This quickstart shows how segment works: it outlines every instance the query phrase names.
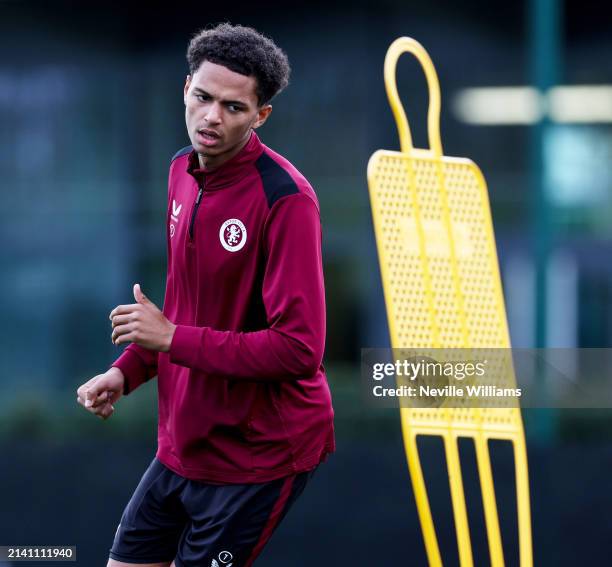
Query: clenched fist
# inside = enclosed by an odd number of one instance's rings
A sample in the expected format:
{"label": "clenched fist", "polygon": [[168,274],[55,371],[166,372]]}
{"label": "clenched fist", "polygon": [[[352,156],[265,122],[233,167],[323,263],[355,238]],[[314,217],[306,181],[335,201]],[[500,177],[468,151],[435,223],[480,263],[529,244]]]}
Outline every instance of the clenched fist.
{"label": "clenched fist", "polygon": [[125,377],[122,372],[117,367],[112,367],[106,373],[95,376],[77,389],[77,402],[95,415],[103,419],[107,419],[114,411],[114,403],[123,395]]}

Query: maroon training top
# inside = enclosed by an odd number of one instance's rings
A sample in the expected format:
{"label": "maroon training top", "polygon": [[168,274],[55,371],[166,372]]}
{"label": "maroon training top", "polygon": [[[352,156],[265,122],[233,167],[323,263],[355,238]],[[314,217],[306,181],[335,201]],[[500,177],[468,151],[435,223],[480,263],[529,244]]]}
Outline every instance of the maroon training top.
{"label": "maroon training top", "polygon": [[163,313],[177,327],[169,353],[158,353],[131,343],[114,363],[126,376],[126,394],[158,374],[159,421],[157,458],[169,468],[186,478],[219,484],[263,482],[313,468],[335,449],[331,397],[322,362],[325,338],[325,304],[321,249],[321,230],[318,201],[310,184],[291,163],[262,144],[254,131],[246,145],[235,157],[213,170],[199,169],[198,156],[190,146],[176,153],[170,165],[167,222],[168,266]]}

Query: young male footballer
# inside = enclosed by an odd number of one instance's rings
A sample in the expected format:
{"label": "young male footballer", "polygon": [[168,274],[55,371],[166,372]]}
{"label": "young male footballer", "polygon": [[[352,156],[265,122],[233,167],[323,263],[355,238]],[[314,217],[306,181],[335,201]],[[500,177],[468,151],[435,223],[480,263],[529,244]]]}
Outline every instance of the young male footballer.
{"label": "young male footballer", "polygon": [[321,228],[317,196],[306,179],[290,162],[264,145],[255,132],[271,116],[271,99],[287,85],[290,70],[286,55],[269,39],[250,28],[223,24],[199,32],[190,42],[187,54],[189,71],[184,88],[185,118],[191,145],[178,151],[170,163],[167,209],[167,279],[162,311],[134,285],[134,304],[116,306],[110,313],[113,344],[130,344],[107,372],[96,376],[77,389],[78,403],[105,420],[113,413],[116,401],[157,375],[159,409],[157,453],[123,512],[110,552],[108,567],[136,565],[154,567],[250,567],[321,461],[334,450],[333,408],[322,360],[325,340],[325,305],[321,250]]}

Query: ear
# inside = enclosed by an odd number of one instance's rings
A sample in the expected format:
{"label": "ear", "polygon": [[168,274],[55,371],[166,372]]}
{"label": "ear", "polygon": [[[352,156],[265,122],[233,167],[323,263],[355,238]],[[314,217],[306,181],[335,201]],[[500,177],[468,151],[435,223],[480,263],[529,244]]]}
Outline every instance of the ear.
{"label": "ear", "polygon": [[187,96],[188,90],[191,83],[191,75],[187,75],[186,78],[184,89],[184,104],[188,103],[187,102],[186,98]]}
{"label": "ear", "polygon": [[257,128],[263,125],[271,113],[272,111],[272,105],[268,104],[259,108],[256,119],[252,127]]}

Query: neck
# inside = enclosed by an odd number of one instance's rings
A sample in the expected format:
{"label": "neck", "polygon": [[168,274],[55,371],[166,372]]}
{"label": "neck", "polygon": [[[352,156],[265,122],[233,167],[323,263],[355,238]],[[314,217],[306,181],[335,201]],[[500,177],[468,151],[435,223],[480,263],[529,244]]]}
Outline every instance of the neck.
{"label": "neck", "polygon": [[207,155],[198,153],[198,159],[201,168],[206,168],[207,170],[216,169],[239,153],[249,141],[251,137],[251,132],[250,129],[245,138],[228,151],[218,155]]}

